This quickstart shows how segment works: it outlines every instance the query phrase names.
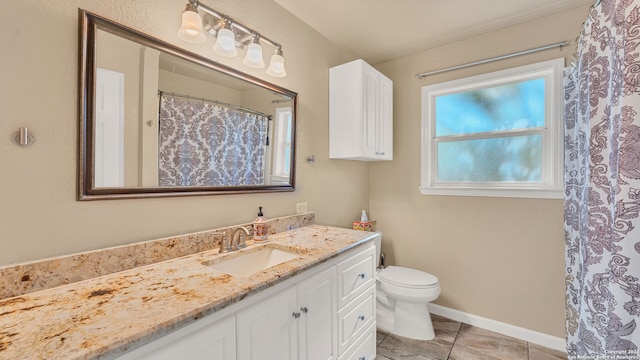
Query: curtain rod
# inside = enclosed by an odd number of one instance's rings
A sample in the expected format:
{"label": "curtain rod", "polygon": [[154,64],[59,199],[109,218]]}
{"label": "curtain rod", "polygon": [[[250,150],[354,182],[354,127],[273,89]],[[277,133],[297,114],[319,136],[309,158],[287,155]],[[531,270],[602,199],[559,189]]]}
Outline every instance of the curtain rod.
{"label": "curtain rod", "polygon": [[229,107],[255,114],[256,115],[263,116],[268,118],[268,120],[271,120],[271,115],[268,115],[249,108],[247,108],[232,104],[204,98],[200,98],[188,95],[185,95],[159,90],[158,93],[159,96],[167,95],[184,98],[188,100],[195,100],[212,103]]}
{"label": "curtain rod", "polygon": [[474,62],[468,63],[434,71],[424,72],[415,75],[416,79],[421,79],[430,75],[432,75],[446,72],[465,68],[483,64],[497,61],[510,58],[528,54],[541,51],[558,47],[562,47],[570,44],[570,41],[564,41],[539,47],[509,54],[495,57]]}

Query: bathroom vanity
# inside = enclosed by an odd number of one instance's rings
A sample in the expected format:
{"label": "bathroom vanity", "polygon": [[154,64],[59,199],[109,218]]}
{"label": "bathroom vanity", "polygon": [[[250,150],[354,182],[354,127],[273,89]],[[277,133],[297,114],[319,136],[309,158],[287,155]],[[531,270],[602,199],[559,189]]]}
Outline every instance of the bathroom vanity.
{"label": "bathroom vanity", "polygon": [[[316,225],[271,235],[268,244],[258,244],[251,241],[246,249],[224,254],[211,250],[74,283],[0,300],[0,358],[61,359],[306,359],[373,359],[375,355],[375,249],[372,241],[378,234]],[[271,252],[275,250],[294,256],[244,277],[229,275],[219,265],[253,253]]]}

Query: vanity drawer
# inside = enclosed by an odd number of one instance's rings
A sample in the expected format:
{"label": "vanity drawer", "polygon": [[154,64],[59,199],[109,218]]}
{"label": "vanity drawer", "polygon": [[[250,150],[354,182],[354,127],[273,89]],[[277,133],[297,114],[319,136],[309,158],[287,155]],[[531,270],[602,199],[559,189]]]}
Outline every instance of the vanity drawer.
{"label": "vanity drawer", "polygon": [[374,273],[376,264],[375,259],[375,247],[371,246],[365,250],[342,262],[337,265],[338,275],[338,309],[344,306],[360,294],[371,285],[375,285]]}
{"label": "vanity drawer", "polygon": [[357,339],[351,348],[350,348],[343,354],[339,358],[339,360],[374,360],[376,357],[376,329],[375,325],[371,325],[360,338]]}
{"label": "vanity drawer", "polygon": [[342,353],[350,347],[360,335],[364,333],[370,326],[375,325],[375,285],[365,290],[363,293],[342,309],[338,311],[338,347],[339,353]]}

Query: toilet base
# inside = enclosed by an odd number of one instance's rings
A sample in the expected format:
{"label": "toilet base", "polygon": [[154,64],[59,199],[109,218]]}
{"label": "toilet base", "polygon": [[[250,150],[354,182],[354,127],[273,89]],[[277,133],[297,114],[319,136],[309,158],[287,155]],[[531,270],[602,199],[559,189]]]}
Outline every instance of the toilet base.
{"label": "toilet base", "polygon": [[376,314],[377,327],[392,334],[407,338],[419,340],[432,340],[435,336],[431,319],[428,310],[427,303],[410,303],[396,300],[394,309],[379,303],[377,305]]}

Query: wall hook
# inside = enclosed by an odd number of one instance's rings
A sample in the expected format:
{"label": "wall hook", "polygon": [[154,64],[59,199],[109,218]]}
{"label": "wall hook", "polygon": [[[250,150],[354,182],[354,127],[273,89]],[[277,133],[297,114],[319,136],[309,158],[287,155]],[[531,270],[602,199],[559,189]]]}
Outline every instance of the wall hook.
{"label": "wall hook", "polygon": [[315,163],[315,155],[310,155],[306,157],[306,162],[310,164]]}
{"label": "wall hook", "polygon": [[20,127],[18,132],[15,133],[13,138],[16,144],[20,146],[27,146],[31,145],[35,142],[35,138],[28,130],[28,128],[24,127]]}

